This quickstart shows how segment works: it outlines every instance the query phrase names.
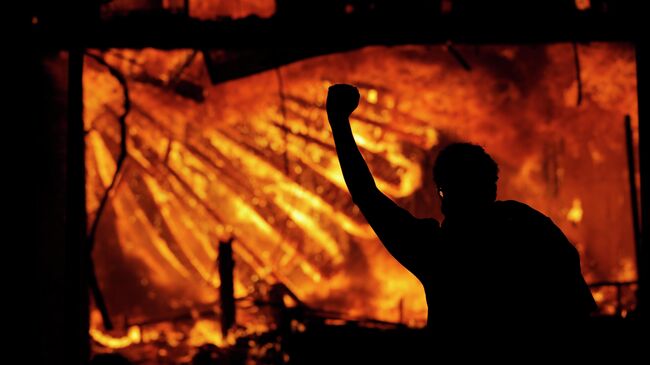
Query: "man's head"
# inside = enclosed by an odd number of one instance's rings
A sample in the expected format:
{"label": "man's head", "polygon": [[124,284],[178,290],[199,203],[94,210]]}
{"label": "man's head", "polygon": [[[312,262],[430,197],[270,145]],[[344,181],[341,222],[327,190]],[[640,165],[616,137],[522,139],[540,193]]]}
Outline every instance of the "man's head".
{"label": "man's head", "polygon": [[496,201],[496,185],[498,178],[498,166],[488,153],[480,146],[468,143],[454,143],[443,149],[437,157],[433,171],[434,178],[442,203],[442,211],[445,216],[469,214]]}

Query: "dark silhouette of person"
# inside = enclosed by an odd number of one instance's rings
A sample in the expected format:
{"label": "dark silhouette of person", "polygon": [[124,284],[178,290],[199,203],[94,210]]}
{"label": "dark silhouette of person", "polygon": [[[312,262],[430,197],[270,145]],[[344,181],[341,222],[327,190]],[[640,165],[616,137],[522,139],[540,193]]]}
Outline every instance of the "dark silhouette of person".
{"label": "dark silhouette of person", "polygon": [[351,85],[340,84],[329,87],[327,99],[327,112],[344,178],[353,200],[390,254],[419,279],[424,288],[428,307],[428,329],[463,322],[469,325],[485,322],[536,323],[540,324],[577,322],[588,318],[597,306],[581,273],[579,253],[561,231],[548,217],[523,203],[512,201],[497,201],[498,165],[480,146],[467,143],[457,143],[447,146],[438,154],[433,172],[445,218],[442,224],[433,219],[418,219],[392,201],[379,190],[355,142],[348,118],[359,104],[359,91]]}

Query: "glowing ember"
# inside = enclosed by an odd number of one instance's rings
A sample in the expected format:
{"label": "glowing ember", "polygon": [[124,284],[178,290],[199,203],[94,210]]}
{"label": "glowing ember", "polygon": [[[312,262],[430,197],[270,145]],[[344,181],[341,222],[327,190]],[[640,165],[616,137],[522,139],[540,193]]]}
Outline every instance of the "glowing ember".
{"label": "glowing ember", "polygon": [[114,337],[104,333],[98,329],[92,328],[90,330],[90,334],[92,339],[102,345],[109,348],[114,349],[119,349],[127,347],[134,344],[140,343],[141,339],[141,335],[139,327],[133,326],[128,329],[127,335],[120,337]]}
{"label": "glowing ember", "polygon": [[234,340],[233,336],[226,341],[221,334],[221,329],[219,325],[216,321],[202,319],[204,320],[198,320],[190,331],[188,344],[192,346],[200,346],[207,343],[213,344],[219,346],[223,346],[227,344],[232,344]]}
{"label": "glowing ember", "polygon": [[575,198],[574,200],[573,198],[572,206],[567,214],[567,220],[576,224],[580,223],[582,219],[583,215],[583,211],[580,199]]}
{"label": "glowing ember", "polygon": [[575,0],[575,4],[577,9],[582,11],[587,10],[591,8],[591,1],[589,0]]}
{"label": "glowing ember", "polygon": [[367,101],[372,104],[377,104],[378,100],[378,94],[377,90],[371,89],[369,91],[368,90]]}

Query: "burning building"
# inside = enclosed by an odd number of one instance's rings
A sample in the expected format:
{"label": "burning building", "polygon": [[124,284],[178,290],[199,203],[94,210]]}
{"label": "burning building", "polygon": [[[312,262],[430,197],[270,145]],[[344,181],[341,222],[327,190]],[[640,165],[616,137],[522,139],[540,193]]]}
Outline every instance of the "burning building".
{"label": "burning building", "polygon": [[[84,52],[82,69],[86,225],[91,243],[95,294],[90,305],[90,333],[96,353],[119,348],[152,363],[182,362],[190,353],[177,350],[209,343],[222,347],[280,328],[272,303],[275,292],[285,308],[305,308],[331,325],[354,322],[377,327],[421,328],[426,321],[426,302],[421,284],[387,253],[352,202],[343,181],[323,108],[328,85],[344,82],[359,86],[363,103],[351,120],[355,136],[381,190],[416,216],[442,219],[431,172],[436,153],[448,143],[465,140],[482,145],[498,161],[501,170],[498,198],[523,201],[552,218],[581,253],[583,273],[599,305],[599,316],[627,317],[636,310],[637,270],[633,209],[628,148],[639,151],[636,46],[631,42],[550,43],[484,42],[472,45],[420,41],[349,46],[280,54],[263,48],[239,50],[176,47],[158,48],[90,45]],[[131,2],[115,0],[100,10],[102,21],[115,22],[137,18],[142,10],[204,20],[227,16],[255,27],[251,14],[276,21],[295,15],[289,2],[252,1],[230,2]],[[219,243],[230,240],[234,262],[233,281],[236,323],[229,333],[222,328],[223,298]],[[342,13],[353,14],[366,8],[363,1],[343,4]],[[288,325],[295,331],[305,330],[306,321],[293,318]],[[465,2],[441,1],[441,14]],[[625,116],[631,121],[632,139],[626,143]],[[109,317],[114,329],[106,329]]]}

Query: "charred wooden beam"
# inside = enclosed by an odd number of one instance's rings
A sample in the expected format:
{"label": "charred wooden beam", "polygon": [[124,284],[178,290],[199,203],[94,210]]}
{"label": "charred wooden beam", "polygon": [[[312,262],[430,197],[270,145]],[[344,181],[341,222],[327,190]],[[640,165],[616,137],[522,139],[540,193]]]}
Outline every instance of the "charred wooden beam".
{"label": "charred wooden beam", "polygon": [[221,325],[221,330],[224,337],[227,335],[229,330],[235,325],[236,313],[234,293],[234,264],[232,246],[232,239],[227,241],[219,243],[218,265],[221,283],[220,288]]}
{"label": "charred wooden beam", "polygon": [[75,49],[69,52],[68,85],[68,107],[66,179],[65,258],[65,270],[66,286],[64,295],[65,307],[64,317],[66,324],[63,335],[66,339],[66,363],[73,364],[85,364],[89,356],[89,298],[88,273],[90,262],[89,249],[86,237],[87,228],[85,178],[85,150],[82,94],[83,50]]}

